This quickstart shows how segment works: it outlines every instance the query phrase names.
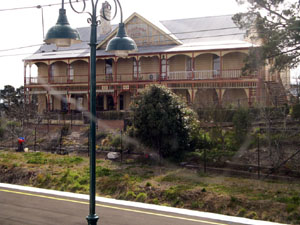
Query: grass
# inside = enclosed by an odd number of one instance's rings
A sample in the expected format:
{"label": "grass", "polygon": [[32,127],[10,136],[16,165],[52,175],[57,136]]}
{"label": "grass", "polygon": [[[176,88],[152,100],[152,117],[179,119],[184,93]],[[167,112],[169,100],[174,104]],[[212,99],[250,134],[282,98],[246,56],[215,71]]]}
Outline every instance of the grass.
{"label": "grass", "polygon": [[[173,167],[158,167],[146,165],[141,166],[133,161],[129,164],[97,159],[96,163],[97,195],[109,196],[114,198],[177,207],[182,207],[197,210],[213,212],[256,219],[260,219],[286,223],[300,224],[300,183],[265,181],[219,176],[213,176],[190,170]],[[6,182],[4,178],[9,176],[11,182],[20,182],[20,176],[13,179],[21,169],[23,174],[35,174],[29,179],[24,175],[24,183],[34,186],[78,193],[89,193],[89,159],[75,155],[63,156],[41,152],[19,153],[5,151],[0,153],[0,182]]]}

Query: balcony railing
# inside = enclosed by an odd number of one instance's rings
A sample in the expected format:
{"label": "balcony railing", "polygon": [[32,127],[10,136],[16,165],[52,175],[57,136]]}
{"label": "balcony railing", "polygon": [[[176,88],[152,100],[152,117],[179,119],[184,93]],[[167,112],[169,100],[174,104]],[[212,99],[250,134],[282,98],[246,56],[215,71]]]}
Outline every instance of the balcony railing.
{"label": "balcony railing", "polygon": [[96,74],[96,82],[112,82],[113,80],[113,74]]}
{"label": "balcony railing", "polygon": [[[168,72],[167,75],[160,77],[159,73],[155,72],[142,73],[138,74],[120,74],[116,75],[110,74],[96,74],[96,82],[104,82],[108,83],[113,82],[145,82],[160,81],[189,80],[206,80],[229,79],[234,79],[254,77],[257,76],[257,73],[252,74],[247,76],[243,76],[242,70],[237,69],[235,70],[209,70],[187,71],[180,71]],[[66,76],[54,76],[50,78],[46,77],[26,77],[26,84],[37,85],[50,83],[51,84],[57,84],[80,83],[87,83],[89,79],[87,75],[75,75],[70,78]]]}
{"label": "balcony railing", "polygon": [[169,72],[167,78],[169,80],[181,80],[192,79],[192,71],[177,71],[175,72]]}

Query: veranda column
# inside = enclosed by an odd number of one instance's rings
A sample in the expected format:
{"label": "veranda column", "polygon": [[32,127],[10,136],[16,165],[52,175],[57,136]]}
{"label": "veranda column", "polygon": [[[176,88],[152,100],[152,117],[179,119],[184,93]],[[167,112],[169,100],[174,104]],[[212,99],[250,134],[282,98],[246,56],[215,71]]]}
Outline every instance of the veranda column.
{"label": "veranda column", "polygon": [[223,58],[222,51],[220,51],[220,76],[222,79],[223,71]]}

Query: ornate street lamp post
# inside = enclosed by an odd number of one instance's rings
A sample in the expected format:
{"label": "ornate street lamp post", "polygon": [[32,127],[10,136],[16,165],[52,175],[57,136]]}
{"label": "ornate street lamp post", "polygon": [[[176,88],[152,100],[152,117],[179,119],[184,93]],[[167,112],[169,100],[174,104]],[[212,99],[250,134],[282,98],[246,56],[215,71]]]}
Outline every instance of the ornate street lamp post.
{"label": "ornate street lamp post", "polygon": [[[99,218],[96,214],[95,210],[96,180],[95,170],[96,166],[96,120],[97,122],[96,113],[96,56],[97,34],[97,27],[99,23],[97,19],[97,12],[98,0],[91,0],[92,12],[87,12],[91,17],[87,20],[91,23],[90,42],[90,103],[90,156],[90,201],[89,214],[86,219],[87,219],[89,225],[96,225]],[[55,44],[59,47],[66,47],[76,43],[80,43],[80,37],[78,31],[71,28],[66,16],[66,11],[64,8],[64,0],[62,0],[62,7],[59,11],[59,17],[55,26],[49,29],[48,33],[46,35],[45,42],[48,44]],[[117,12],[117,8],[119,8],[121,13],[121,21],[119,24],[119,29],[116,37],[113,38],[108,44],[106,50],[113,53],[117,56],[123,57],[128,55],[128,53],[137,52],[137,47],[134,41],[126,35],[125,27],[123,22],[122,9],[119,0],[114,0],[115,6],[115,11],[113,19],[115,18]],[[72,9],[77,13],[81,13],[85,12],[87,0],[82,0],[83,4],[82,10],[78,11],[73,7],[72,0],[68,0]],[[105,14],[103,9],[103,18],[108,20]]]}

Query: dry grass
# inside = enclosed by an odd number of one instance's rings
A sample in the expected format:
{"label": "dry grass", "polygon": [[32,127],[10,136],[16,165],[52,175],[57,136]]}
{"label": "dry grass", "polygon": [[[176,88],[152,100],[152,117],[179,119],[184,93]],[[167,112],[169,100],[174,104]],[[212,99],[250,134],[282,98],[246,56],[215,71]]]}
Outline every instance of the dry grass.
{"label": "dry grass", "polygon": [[[153,166],[139,163],[132,161],[128,164],[122,164],[102,159],[97,159],[97,194],[115,198],[132,200],[177,207],[181,207],[230,215],[287,223],[300,224],[300,182],[279,182],[207,175],[196,171],[179,168],[173,165],[166,167]],[[89,159],[85,157],[71,156],[61,156],[53,154],[39,153],[18,153],[3,151],[0,155],[0,182],[7,182],[82,193],[88,193],[89,173]]]}

